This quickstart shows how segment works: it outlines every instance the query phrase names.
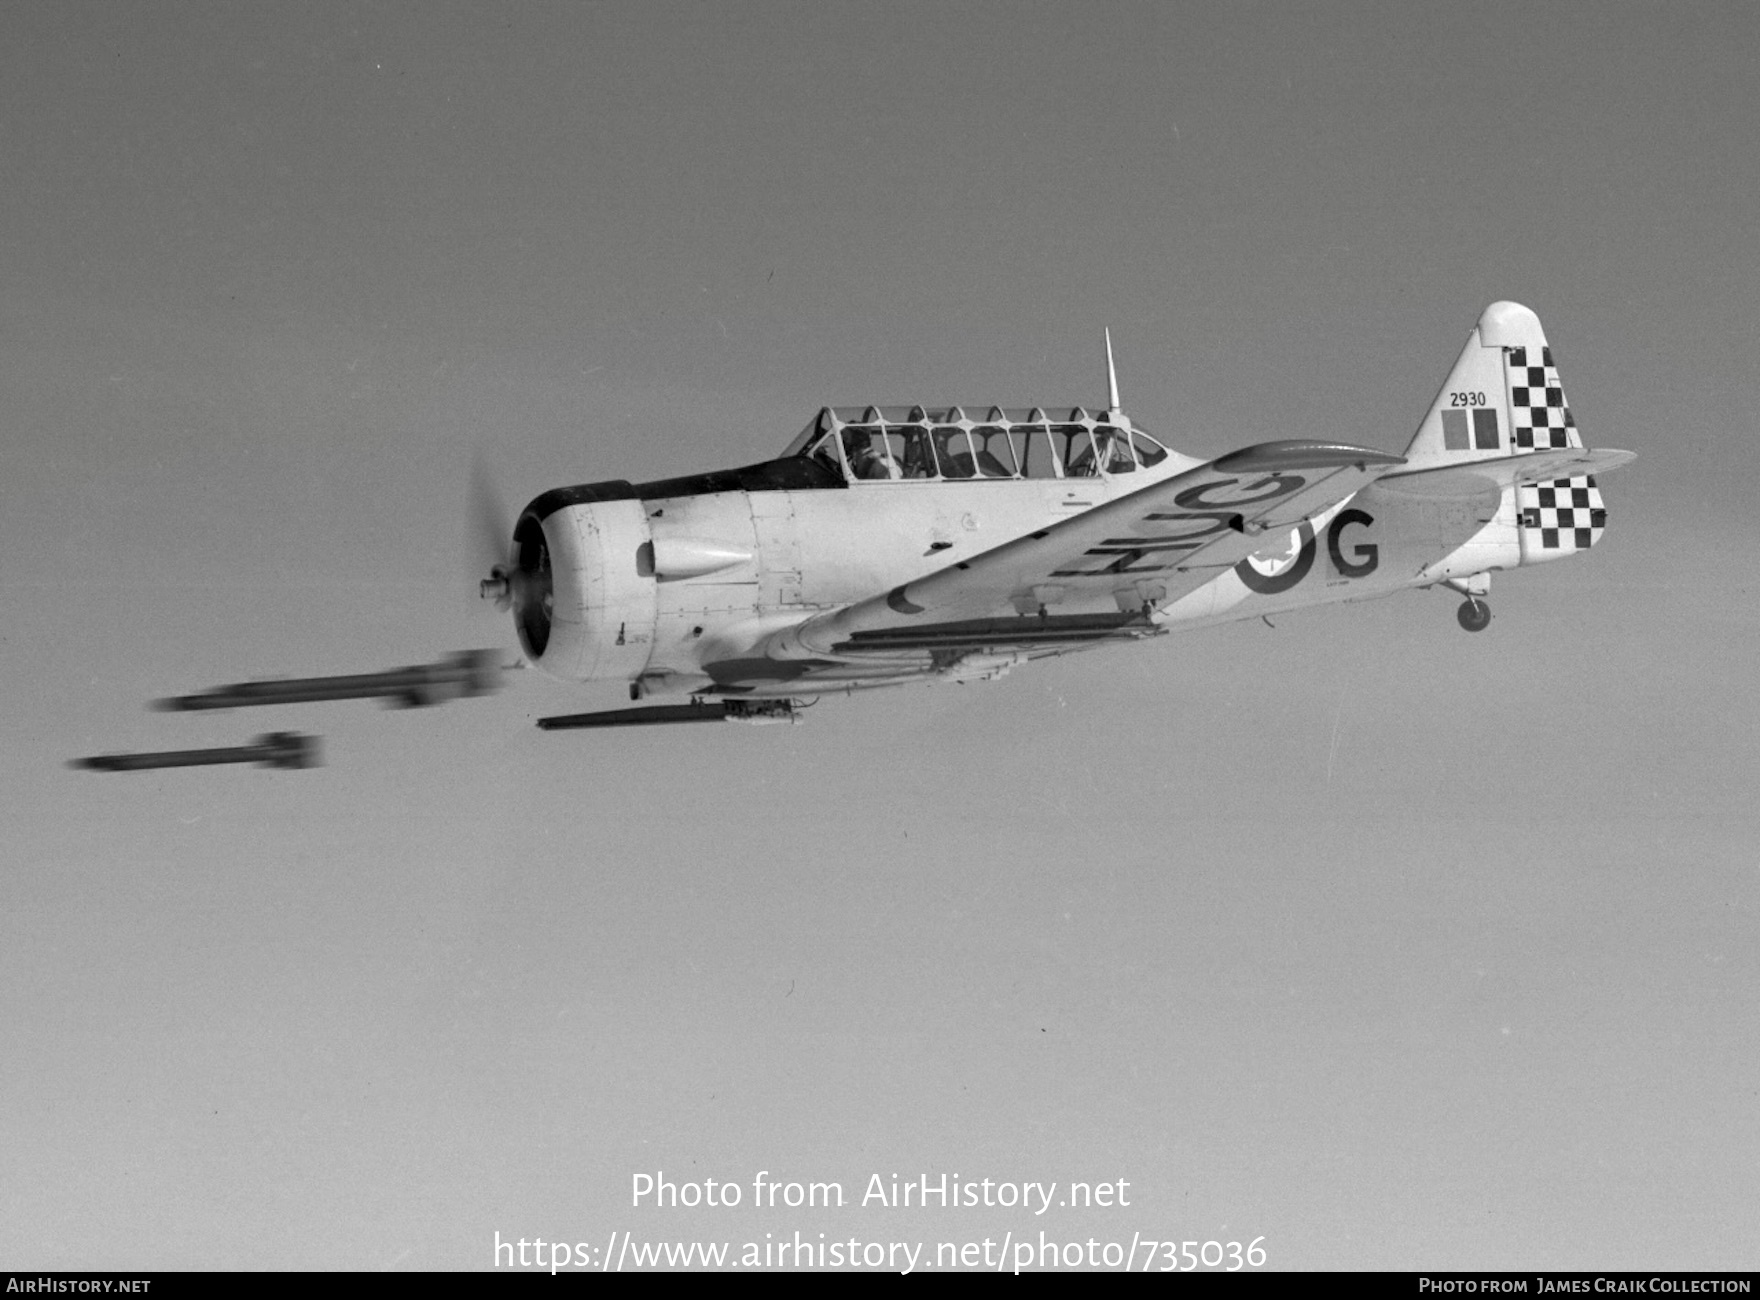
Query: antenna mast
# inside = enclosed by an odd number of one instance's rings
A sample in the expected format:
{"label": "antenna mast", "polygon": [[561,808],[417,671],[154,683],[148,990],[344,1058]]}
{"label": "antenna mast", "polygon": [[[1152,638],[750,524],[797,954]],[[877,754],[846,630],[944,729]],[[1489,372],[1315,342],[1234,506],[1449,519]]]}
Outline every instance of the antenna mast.
{"label": "antenna mast", "polygon": [[1114,360],[1109,327],[1104,328],[1108,384],[1108,412],[1115,417],[1121,412],[1117,375]]}

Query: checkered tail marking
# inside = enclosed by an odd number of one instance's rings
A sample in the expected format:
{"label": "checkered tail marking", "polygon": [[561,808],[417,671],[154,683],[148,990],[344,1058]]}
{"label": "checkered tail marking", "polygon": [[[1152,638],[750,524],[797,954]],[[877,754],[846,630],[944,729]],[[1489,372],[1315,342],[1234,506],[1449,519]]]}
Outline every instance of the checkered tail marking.
{"label": "checkered tail marking", "polygon": [[1583,445],[1564,397],[1550,348],[1509,347],[1505,349],[1505,363],[1512,423],[1513,449],[1517,452],[1539,449],[1578,447]]}
{"label": "checkered tail marking", "polygon": [[1598,541],[1605,529],[1607,516],[1601,495],[1592,476],[1580,476],[1520,486],[1518,502],[1522,527],[1528,534],[1528,545],[1533,548],[1537,536],[1538,549],[1564,554],[1587,549]]}

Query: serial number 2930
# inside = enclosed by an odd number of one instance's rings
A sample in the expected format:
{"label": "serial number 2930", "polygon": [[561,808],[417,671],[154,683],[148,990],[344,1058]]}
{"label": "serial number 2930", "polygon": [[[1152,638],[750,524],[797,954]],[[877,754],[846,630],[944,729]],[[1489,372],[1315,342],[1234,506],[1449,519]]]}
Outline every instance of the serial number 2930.
{"label": "serial number 2930", "polygon": [[1451,392],[1449,395],[1451,407],[1472,407],[1483,406],[1487,404],[1486,395],[1482,392]]}

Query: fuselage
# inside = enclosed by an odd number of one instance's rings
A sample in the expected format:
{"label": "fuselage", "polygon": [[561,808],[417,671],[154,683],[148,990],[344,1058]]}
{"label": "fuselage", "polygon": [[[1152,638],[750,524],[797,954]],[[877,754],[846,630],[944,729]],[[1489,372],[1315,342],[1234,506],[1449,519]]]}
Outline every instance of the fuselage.
{"label": "fuselage", "polygon": [[[1099,642],[1033,648],[963,646],[959,652],[815,653],[809,669],[766,648],[815,614],[873,597],[1201,465],[1201,461],[1166,449],[1114,412],[1050,420],[1041,412],[992,412],[987,420],[969,420],[961,409],[877,408],[826,408],[780,459],[740,469],[640,485],[614,481],[546,492],[529,506],[516,533],[524,565],[545,568],[545,604],[515,612],[526,654],[537,666],[565,680],[627,680],[633,695],[738,693],[750,696],[802,696],[913,680],[995,676],[1023,660]],[[1525,543],[1517,488],[1486,483],[1419,490],[1391,475],[1283,535],[1266,535],[1264,548],[1180,598],[1145,610],[1143,634],[1391,593],[1551,557]],[[1120,602],[1094,608],[1058,607],[1058,614],[1117,613]]]}

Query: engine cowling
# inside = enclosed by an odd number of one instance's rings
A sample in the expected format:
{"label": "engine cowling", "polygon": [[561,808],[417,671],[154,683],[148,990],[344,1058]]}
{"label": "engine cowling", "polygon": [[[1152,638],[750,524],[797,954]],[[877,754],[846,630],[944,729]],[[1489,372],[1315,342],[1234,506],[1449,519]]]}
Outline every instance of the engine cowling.
{"label": "engine cowling", "polygon": [[635,680],[646,668],[653,649],[657,612],[656,582],[653,573],[651,535],[643,503],[634,497],[559,504],[553,492],[535,499],[521,515],[514,533],[516,577],[512,612],[521,645],[529,662],[551,675],[567,681]]}

